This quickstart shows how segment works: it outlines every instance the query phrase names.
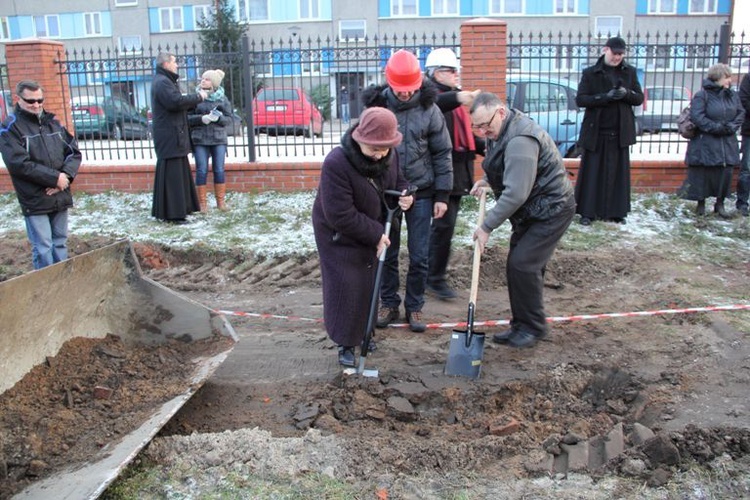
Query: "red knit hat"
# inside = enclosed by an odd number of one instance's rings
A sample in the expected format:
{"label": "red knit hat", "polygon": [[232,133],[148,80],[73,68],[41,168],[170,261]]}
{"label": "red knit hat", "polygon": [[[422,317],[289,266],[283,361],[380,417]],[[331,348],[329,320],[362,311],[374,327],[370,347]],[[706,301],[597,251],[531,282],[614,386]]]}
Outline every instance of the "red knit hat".
{"label": "red knit hat", "polygon": [[379,147],[394,147],[400,144],[402,140],[402,134],[398,130],[398,123],[395,114],[386,108],[380,107],[369,107],[360,116],[359,122],[352,133],[352,137],[359,143]]}

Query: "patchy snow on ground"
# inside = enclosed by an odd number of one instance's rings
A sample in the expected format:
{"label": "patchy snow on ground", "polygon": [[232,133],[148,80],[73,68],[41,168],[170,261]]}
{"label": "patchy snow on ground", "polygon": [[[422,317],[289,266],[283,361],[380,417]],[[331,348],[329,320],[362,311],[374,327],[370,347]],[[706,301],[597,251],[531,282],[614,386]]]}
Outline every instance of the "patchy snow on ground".
{"label": "patchy snow on ground", "polygon": [[[80,235],[104,235],[136,241],[148,241],[177,248],[202,247],[212,250],[234,249],[247,250],[261,256],[306,255],[316,251],[311,222],[311,213],[315,191],[290,193],[267,192],[258,194],[232,192],[228,194],[229,212],[216,211],[213,196],[209,197],[209,213],[190,215],[188,225],[173,225],[155,220],[151,215],[151,193],[132,194],[113,192],[90,195],[75,193],[75,206],[70,213],[70,233]],[[745,252],[750,231],[747,218],[740,217],[727,221],[711,216],[696,220],[693,204],[663,193],[633,195],[632,210],[625,225],[597,222],[587,228],[574,222],[563,240],[563,245],[586,248],[619,245],[628,247],[645,244],[667,248],[674,238],[694,239],[697,246],[709,245],[724,252]],[[474,199],[465,199],[458,219],[454,246],[472,246],[471,236],[477,220],[478,205]],[[24,223],[14,194],[0,195],[0,234],[10,231],[24,231]],[[507,246],[510,224],[506,222],[493,233],[489,244]],[[487,210],[492,208],[494,202],[488,201]]]}

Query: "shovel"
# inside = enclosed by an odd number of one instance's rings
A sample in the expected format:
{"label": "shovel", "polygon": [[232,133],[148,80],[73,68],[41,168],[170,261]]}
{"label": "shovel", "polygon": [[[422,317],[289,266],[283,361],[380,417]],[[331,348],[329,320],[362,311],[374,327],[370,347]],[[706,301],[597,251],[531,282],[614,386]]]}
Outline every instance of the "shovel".
{"label": "shovel", "polygon": [[[445,375],[458,375],[475,379],[479,377],[481,367],[485,337],[485,333],[475,332],[473,328],[474,317],[478,286],[481,251],[479,243],[475,241],[472,272],[470,296],[468,308],[467,330],[456,330],[452,332],[447,362],[444,371]],[[486,189],[480,192],[478,226],[483,223],[486,199]]]}
{"label": "shovel", "polygon": [[[378,369],[365,369],[366,358],[369,352],[370,344],[373,335],[377,313],[377,307],[379,298],[379,294],[386,252],[385,248],[379,257],[373,289],[371,297],[369,315],[365,335],[362,344],[357,373],[366,377],[378,377]],[[400,209],[398,205],[392,208],[384,200],[384,204],[386,209],[386,218],[384,232],[386,236],[390,235],[393,217]],[[412,194],[414,189],[409,188],[405,194],[400,191],[390,190],[384,190],[383,195],[399,197]]]}

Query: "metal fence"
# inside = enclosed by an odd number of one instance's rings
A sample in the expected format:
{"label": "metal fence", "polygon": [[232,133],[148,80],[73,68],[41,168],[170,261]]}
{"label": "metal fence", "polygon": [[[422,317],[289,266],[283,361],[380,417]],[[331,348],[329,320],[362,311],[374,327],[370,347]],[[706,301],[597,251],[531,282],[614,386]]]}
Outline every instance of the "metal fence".
{"label": "metal fence", "polygon": [[[341,119],[342,104],[348,104],[350,117],[355,119],[361,111],[361,91],[369,86],[383,82],[382,70],[390,54],[401,47],[414,51],[422,63],[434,47],[449,47],[461,56],[459,34],[368,37],[363,39],[298,39],[242,40],[242,47],[227,47],[219,53],[205,53],[196,45],[155,47],[132,53],[109,50],[67,51],[61,59],[60,78],[68,78],[74,123],[79,133],[81,146],[89,161],[155,160],[150,136],[139,139],[133,128],[149,124],[150,90],[156,56],[161,49],[177,55],[182,92],[193,92],[206,69],[220,68],[226,72],[224,85],[241,124],[229,140],[228,155],[239,162],[294,157],[322,157],[337,145],[348,124]],[[701,88],[701,82],[709,66],[720,61],[728,63],[739,77],[748,72],[750,42],[744,33],[732,35],[726,25],[716,33],[687,33],[623,34],[630,48],[625,60],[637,68],[640,81],[648,96],[645,105],[635,110],[641,134],[632,154],[647,157],[683,154],[685,141],[674,132],[673,118],[686,103],[657,96],[670,89],[690,95]],[[596,62],[606,37],[584,34],[509,33],[507,70],[508,98],[547,128],[555,126],[554,120],[565,120],[567,141],[575,141],[583,112],[575,106],[575,91],[582,69]],[[322,115],[322,126],[309,116],[292,116],[290,103],[277,103],[275,127],[263,113],[265,104],[253,101],[258,92],[282,89],[300,89]],[[97,133],[79,126],[86,118],[80,103],[102,102],[105,98],[115,102],[123,109],[118,129]],[[537,82],[526,89],[523,100],[518,97],[522,82]],[[286,113],[277,110],[287,105]],[[563,137],[554,136],[562,144]]]}

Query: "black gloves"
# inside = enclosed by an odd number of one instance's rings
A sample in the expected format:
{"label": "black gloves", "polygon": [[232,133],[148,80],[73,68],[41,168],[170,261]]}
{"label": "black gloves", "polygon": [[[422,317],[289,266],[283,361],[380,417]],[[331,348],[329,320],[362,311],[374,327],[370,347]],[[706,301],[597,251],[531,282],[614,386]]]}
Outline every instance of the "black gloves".
{"label": "black gloves", "polygon": [[627,94],[627,90],[623,87],[618,87],[612,89],[608,91],[606,95],[608,99],[613,100],[620,100],[624,98]]}

